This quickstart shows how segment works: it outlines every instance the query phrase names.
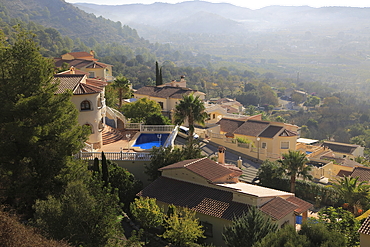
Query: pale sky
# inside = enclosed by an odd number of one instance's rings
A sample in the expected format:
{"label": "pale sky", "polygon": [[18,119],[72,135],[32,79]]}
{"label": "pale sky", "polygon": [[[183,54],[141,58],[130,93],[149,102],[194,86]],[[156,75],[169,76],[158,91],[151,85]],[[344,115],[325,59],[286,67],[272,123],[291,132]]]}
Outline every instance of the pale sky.
{"label": "pale sky", "polygon": [[[370,7],[370,1],[366,0],[310,0],[312,1],[306,0],[249,0],[207,0],[205,1],[218,3],[223,2],[229,3],[237,6],[246,7],[252,9],[258,9],[267,6],[275,5],[288,6],[305,6],[305,5],[313,7],[334,6],[340,6],[363,7]],[[146,4],[150,4],[155,2],[176,3],[186,1],[186,0],[181,1],[177,0],[65,0],[66,2],[73,3],[91,3],[103,5],[118,5],[138,3]]]}

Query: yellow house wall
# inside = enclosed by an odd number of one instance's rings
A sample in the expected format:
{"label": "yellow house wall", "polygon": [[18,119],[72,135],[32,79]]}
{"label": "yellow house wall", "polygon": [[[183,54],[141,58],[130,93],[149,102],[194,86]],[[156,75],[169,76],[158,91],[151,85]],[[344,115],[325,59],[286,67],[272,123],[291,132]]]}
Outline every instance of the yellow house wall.
{"label": "yellow house wall", "polygon": [[281,219],[277,221],[275,221],[279,226],[280,227],[286,222],[288,222],[289,225],[295,226],[295,214],[296,213],[292,212],[291,213],[287,215]]}
{"label": "yellow house wall", "polygon": [[360,247],[370,247],[370,235],[365,234],[361,234],[360,232]]}
{"label": "yellow house wall", "polygon": [[[102,143],[102,135],[101,130],[100,132],[98,128],[102,117],[104,121],[106,108],[104,106],[100,108],[98,107],[98,103],[100,100],[100,93],[95,94],[73,95],[71,100],[77,109],[79,114],[78,115],[78,121],[80,125],[88,124],[92,126],[92,133],[89,137],[88,142],[91,143]],[[85,100],[89,100],[91,106],[91,110],[81,111],[81,102]]]}

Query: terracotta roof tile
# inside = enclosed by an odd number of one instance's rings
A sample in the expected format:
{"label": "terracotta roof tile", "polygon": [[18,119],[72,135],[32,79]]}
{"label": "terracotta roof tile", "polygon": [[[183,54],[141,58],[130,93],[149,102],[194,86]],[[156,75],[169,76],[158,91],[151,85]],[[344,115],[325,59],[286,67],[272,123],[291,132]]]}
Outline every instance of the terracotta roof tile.
{"label": "terracotta roof tile", "polygon": [[172,169],[185,168],[212,182],[216,181],[217,179],[230,175],[230,177],[232,175],[236,172],[223,166],[207,158],[202,158],[200,159],[194,159],[182,161],[176,163],[159,169],[161,171],[169,169]]}
{"label": "terracotta roof tile", "polygon": [[76,58],[83,57],[89,57],[89,56],[93,57],[90,53],[86,52],[69,52],[71,53],[67,53],[69,54]]}
{"label": "terracotta roof tile", "polygon": [[260,209],[262,211],[273,218],[273,219],[278,220],[284,217],[290,213],[296,210],[299,206],[295,204],[283,199],[279,197],[275,197],[275,198],[271,200],[262,206]]}
{"label": "terracotta roof tile", "polygon": [[359,229],[358,232],[362,234],[370,235],[370,216],[368,216],[363,223]]}
{"label": "terracotta roof tile", "polygon": [[272,138],[276,136],[283,128],[284,127],[278,126],[271,126],[271,125],[265,129],[259,136],[259,137]]}
{"label": "terracotta roof tile", "polygon": [[269,123],[267,122],[252,120],[248,120],[243,124],[240,127],[234,131],[234,134],[237,134],[251,136],[257,136],[268,127]]}
{"label": "terracotta roof tile", "polygon": [[242,125],[246,121],[243,121],[235,119],[222,118],[218,123],[220,124],[220,130],[223,132],[232,133]]}
{"label": "terracotta roof tile", "polygon": [[173,204],[176,206],[187,207],[200,213],[223,219],[231,220],[235,217],[239,217],[249,209],[249,205],[235,202],[232,201],[233,196],[232,192],[225,191],[186,182],[164,177],[160,177],[137,194],[143,197],[155,198],[159,201],[169,204]]}
{"label": "terracotta roof tile", "polygon": [[340,170],[336,176],[341,177],[347,176],[347,177],[351,175],[352,172],[351,171],[341,170]]}
{"label": "terracotta roof tile", "polygon": [[350,144],[341,143],[331,142],[325,142],[321,145],[324,147],[327,147],[335,152],[345,153],[348,154],[352,154],[355,150],[355,149],[359,147],[358,145]]}
{"label": "terracotta roof tile", "polygon": [[82,81],[85,75],[81,75],[67,74],[65,75],[61,74],[59,75],[54,75],[54,77],[52,81],[54,83],[59,83],[58,88],[56,92],[56,94],[58,94],[66,92],[67,90],[71,90],[73,92],[76,88],[78,84]]}
{"label": "terracotta roof tile", "polygon": [[283,131],[279,136],[297,136],[298,134],[298,133],[285,129]]}
{"label": "terracotta roof tile", "polygon": [[353,171],[350,176],[354,178],[358,177],[358,181],[361,182],[366,181],[364,182],[369,182],[370,180],[370,168],[360,167],[355,167]]}
{"label": "terracotta roof tile", "polygon": [[290,202],[298,206],[299,207],[294,210],[297,214],[300,214],[308,210],[314,206],[312,204],[305,201],[297,197],[292,196],[292,197],[287,198],[286,201]]}

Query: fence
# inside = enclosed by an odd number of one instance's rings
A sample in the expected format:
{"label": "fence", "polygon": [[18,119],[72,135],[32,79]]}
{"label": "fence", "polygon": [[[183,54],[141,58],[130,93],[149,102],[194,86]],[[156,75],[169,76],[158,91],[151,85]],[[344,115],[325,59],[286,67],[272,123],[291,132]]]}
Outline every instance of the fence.
{"label": "fence", "polygon": [[172,132],[174,130],[175,126],[173,125],[141,125],[140,127],[140,131],[143,132]]}
{"label": "fence", "polygon": [[[150,153],[142,152],[137,153],[117,152],[104,152],[106,159],[113,160],[111,161],[118,160],[137,160],[148,161],[152,158]],[[102,153],[100,152],[80,152],[77,157],[83,160],[93,160],[97,157],[100,161],[102,158]]]}

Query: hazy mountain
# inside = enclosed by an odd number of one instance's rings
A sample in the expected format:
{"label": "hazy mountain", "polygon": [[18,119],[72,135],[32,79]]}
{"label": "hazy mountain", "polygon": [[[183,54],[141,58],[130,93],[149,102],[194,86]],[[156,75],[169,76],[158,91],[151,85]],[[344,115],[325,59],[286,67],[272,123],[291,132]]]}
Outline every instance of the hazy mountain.
{"label": "hazy mountain", "polygon": [[370,18],[370,8],[332,7],[314,8],[306,6],[296,7],[271,6],[256,10],[253,10],[224,3],[213,3],[202,1],[187,1],[182,3],[172,4],[164,3],[142,4],[130,4],[113,6],[109,5],[101,5],[82,3],[74,4],[79,8],[87,12],[127,24],[135,28],[139,29],[140,34],[146,37],[150,34],[148,29],[165,30],[169,30],[174,32],[191,33],[197,33],[201,32],[215,34],[249,32],[272,31],[289,29],[290,30],[299,30],[306,29],[306,31],[315,30],[319,32],[323,32],[332,31],[336,33],[343,30],[338,29],[355,29],[360,30],[368,26],[368,21]]}
{"label": "hazy mountain", "polygon": [[[2,18],[5,16],[24,21],[25,23],[32,21],[47,27],[51,27],[56,29],[63,34],[75,39],[76,38],[86,41],[90,39],[94,39],[99,42],[116,42],[123,43],[136,41],[141,40],[135,30],[127,26],[122,27],[121,23],[117,23],[103,18],[97,18],[94,14],[89,14],[62,0],[2,0],[0,3],[0,14],[3,13],[0,17]],[[7,22],[11,20],[3,20]]]}

